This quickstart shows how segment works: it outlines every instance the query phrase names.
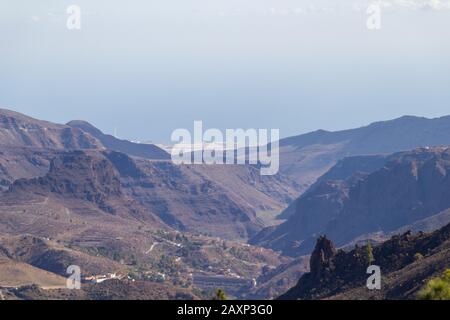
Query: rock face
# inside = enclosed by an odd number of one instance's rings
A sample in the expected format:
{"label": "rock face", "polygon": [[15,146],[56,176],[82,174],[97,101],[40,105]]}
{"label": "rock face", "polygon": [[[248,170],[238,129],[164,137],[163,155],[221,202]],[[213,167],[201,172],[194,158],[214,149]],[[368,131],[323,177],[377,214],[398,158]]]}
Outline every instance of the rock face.
{"label": "rock face", "polygon": [[302,195],[291,204],[280,216],[289,220],[276,227],[267,228],[251,239],[250,243],[269,247],[275,250],[279,250],[288,255],[297,256],[301,254],[309,254],[314,247],[316,238],[324,231],[329,223],[335,219],[343,208],[345,201],[348,199],[350,187],[370,173],[382,168],[387,161],[387,157],[381,156],[356,156],[340,160],[337,165],[332,168],[325,174]]}
{"label": "rock face", "polygon": [[[216,180],[209,172],[210,168],[202,166],[179,166],[170,162],[138,160],[134,161],[135,170],[131,165],[124,165],[126,161],[117,157],[107,156],[114,164],[117,171],[121,172],[121,179],[125,192],[149,211],[156,215],[169,226],[182,231],[201,232],[229,239],[236,238],[246,238],[257,233],[264,226],[256,214],[256,208],[249,205],[247,201],[232,189],[233,181],[243,177],[237,174],[247,175],[256,173],[248,170],[255,170],[250,167],[224,167],[224,173],[223,180]],[[260,183],[255,183],[251,189],[247,186],[251,183],[241,181],[243,190],[248,190],[247,199],[254,197],[261,200],[267,206],[272,205],[268,196],[257,189]]]}
{"label": "rock face", "polygon": [[[34,171],[42,176],[33,178],[19,178],[9,185],[8,199],[30,197],[34,194],[46,197],[57,197],[63,201],[84,201],[92,203],[107,213],[163,223],[167,226],[182,231],[201,232],[230,239],[239,238],[245,239],[259,232],[264,225],[257,215],[257,210],[270,210],[280,205],[273,199],[280,194],[287,195],[290,189],[279,177],[269,177],[262,179],[256,168],[249,166],[224,166],[216,171],[209,167],[201,166],[178,166],[168,161],[153,161],[131,157],[123,153],[114,151],[76,150],[74,151],[56,151],[52,153],[44,153],[37,159],[46,158],[41,167]],[[242,191],[247,190],[246,194],[237,193],[234,189],[238,185]],[[249,205],[253,202],[262,207]],[[44,168],[47,164],[49,168],[47,172]],[[24,153],[25,157],[33,153]],[[5,153],[5,161],[9,160]]]}
{"label": "rock face", "polygon": [[42,194],[46,194],[50,193],[62,197],[82,200],[91,202],[97,205],[103,210],[110,213],[114,213],[117,211],[108,202],[114,199],[126,200],[121,198],[123,194],[119,177],[112,164],[106,159],[97,154],[93,153],[89,154],[83,151],[74,151],[62,154],[51,161],[49,172],[45,176],[32,179],[20,179],[15,181],[10,188],[10,193],[23,192]]}
{"label": "rock face", "polygon": [[375,155],[371,156],[358,156],[348,157],[338,161],[339,162],[323,175],[319,177],[315,183],[301,196],[288,206],[278,217],[280,219],[288,219],[297,211],[302,211],[305,209],[300,209],[299,206],[305,206],[305,203],[301,203],[307,198],[310,198],[309,194],[314,193],[317,191],[322,194],[333,193],[333,191],[328,192],[327,190],[320,191],[316,189],[324,189],[336,187],[339,188],[337,184],[345,183],[346,180],[353,177],[353,181],[356,176],[362,176],[373,172],[381,168],[385,165],[387,157],[382,155]]}
{"label": "rock face", "polygon": [[144,144],[134,143],[126,140],[122,140],[118,139],[113,136],[105,134],[95,127],[89,123],[85,121],[76,120],[74,121],[70,121],[67,125],[72,128],[79,129],[83,131],[88,133],[99,140],[105,148],[125,153],[129,155],[143,158],[160,160],[162,159],[166,160],[170,159],[170,155],[166,152],[160,148],[154,145],[150,144]]}
{"label": "rock face", "polygon": [[249,241],[252,244],[256,244],[271,248],[274,250],[281,251],[285,254],[294,256],[302,254],[309,254],[314,246],[315,239],[338,214],[342,210],[344,202],[348,197],[349,185],[344,181],[323,181],[316,185],[314,191],[308,192],[303,195],[295,202],[294,213],[286,222],[274,227],[266,228]]}
{"label": "rock face", "polygon": [[323,235],[317,241],[315,249],[311,255],[310,262],[310,274],[314,280],[319,280],[324,277],[326,277],[325,273],[330,272],[331,269],[333,269],[333,259],[336,254],[336,250],[333,243]]}
{"label": "rock face", "polygon": [[388,234],[402,227],[436,215],[450,207],[450,148],[421,148],[410,152],[399,153],[387,158],[385,166],[369,174],[357,174],[344,181],[320,181],[313,189],[298,200],[295,213],[283,224],[275,228],[264,230],[250,242],[254,244],[259,244],[279,250],[290,255],[308,254],[312,249],[312,240],[320,234],[325,234],[339,246],[345,245],[360,237],[373,233],[380,233]]}
{"label": "rock face", "polygon": [[382,291],[375,292],[367,289],[365,285],[368,277],[367,268],[370,265],[367,246],[357,247],[348,252],[341,250],[335,251],[327,239],[320,238],[311,257],[311,271],[301,277],[297,285],[279,298],[282,299],[327,299],[331,298],[360,299],[414,299],[418,291],[429,278],[441,273],[447,268],[450,261],[450,224],[430,234],[420,233],[414,235],[409,232],[394,237],[380,245],[373,247],[374,264],[381,268],[382,278]]}
{"label": "rock face", "polygon": [[100,270],[107,270],[111,273],[125,268],[118,263],[103,258],[90,256],[84,253],[68,249],[51,241],[29,235],[11,236],[6,236],[2,235],[0,238],[0,258],[2,253],[9,258],[22,263],[27,263],[34,267],[41,269],[66,277],[67,273],[67,266],[77,264],[83,266],[83,274],[96,273]]}
{"label": "rock face", "polygon": [[104,134],[99,130],[84,121],[72,121],[66,126],[38,120],[7,110],[0,110],[0,157],[0,190],[7,190],[11,187],[9,198],[13,202],[14,193],[20,193],[20,198],[36,194],[56,196],[61,199],[87,201],[109,213],[130,215],[144,219],[151,217],[157,221],[163,221],[169,227],[184,231],[201,232],[232,239],[236,238],[247,239],[259,232],[264,225],[258,215],[262,212],[277,212],[296,197],[301,187],[282,175],[262,177],[255,166],[218,166],[196,165],[176,166],[170,160],[168,154],[153,146],[123,141]]}

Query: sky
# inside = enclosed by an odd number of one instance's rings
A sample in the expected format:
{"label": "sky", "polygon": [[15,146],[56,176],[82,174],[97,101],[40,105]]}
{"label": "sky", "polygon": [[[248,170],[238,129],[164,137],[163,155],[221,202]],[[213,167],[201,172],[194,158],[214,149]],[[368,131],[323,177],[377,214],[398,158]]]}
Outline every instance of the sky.
{"label": "sky", "polygon": [[[362,126],[375,121],[391,119],[405,115],[436,117],[450,114],[450,0],[381,0],[381,30],[369,30],[366,25],[369,0],[45,0],[0,0],[0,106],[53,122],[64,123],[74,119],[87,120],[107,133],[116,132],[120,138],[169,144],[172,131],[178,128],[193,129],[193,120],[202,120],[205,128],[253,128],[280,129],[280,136],[285,137],[320,129],[336,130]],[[69,5],[78,5],[81,10],[81,30],[69,30],[66,26],[69,15],[66,11]]]}

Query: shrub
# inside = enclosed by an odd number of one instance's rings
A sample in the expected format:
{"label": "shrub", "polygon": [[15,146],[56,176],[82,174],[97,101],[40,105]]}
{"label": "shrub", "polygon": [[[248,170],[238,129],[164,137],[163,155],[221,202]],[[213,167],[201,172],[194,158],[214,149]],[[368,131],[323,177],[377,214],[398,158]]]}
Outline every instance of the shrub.
{"label": "shrub", "polygon": [[216,292],[215,296],[214,296],[213,300],[227,300],[227,297],[225,293],[222,289],[218,289]]}
{"label": "shrub", "polygon": [[370,239],[369,241],[368,239],[367,243],[366,250],[368,264],[371,265],[374,260],[375,260],[373,254],[373,250]]}
{"label": "shrub", "polygon": [[426,285],[419,293],[418,298],[422,300],[450,300],[450,269],[448,269],[444,272],[443,276],[431,279]]}

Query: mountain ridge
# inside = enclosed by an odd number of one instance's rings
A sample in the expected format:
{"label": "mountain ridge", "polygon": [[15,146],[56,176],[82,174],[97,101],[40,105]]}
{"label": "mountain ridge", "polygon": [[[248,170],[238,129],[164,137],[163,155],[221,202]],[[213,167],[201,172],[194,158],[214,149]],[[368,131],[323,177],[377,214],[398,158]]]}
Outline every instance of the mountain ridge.
{"label": "mountain ridge", "polygon": [[420,147],[442,146],[450,144],[450,116],[444,116],[436,118],[430,118],[411,116],[405,116],[391,120],[374,122],[366,126],[347,130],[331,131],[319,130],[301,135],[280,139],[280,172],[296,180],[299,184],[304,185],[304,191],[336,164],[339,160],[351,156],[378,155],[387,155],[397,152],[411,150]]}
{"label": "mountain ridge", "polygon": [[[434,232],[413,234],[409,231],[402,234],[396,235],[379,245],[372,248],[372,258],[369,258],[367,244],[361,247],[357,246],[349,251],[337,250],[332,242],[324,236],[318,238],[310,262],[310,272],[303,275],[295,286],[278,298],[282,300],[339,299],[351,299],[355,300],[366,299],[416,299],[419,291],[429,279],[442,273],[447,268],[450,261],[450,223]],[[373,259],[373,264],[380,267],[382,276],[381,281],[382,285],[381,290],[369,290],[366,286],[366,281],[369,276],[366,271],[371,262],[369,259]]]}
{"label": "mountain ridge", "polygon": [[405,226],[440,213],[450,207],[449,181],[450,173],[450,148],[443,147],[437,148],[421,148],[408,152],[397,153],[387,158],[386,165],[375,171],[361,175],[357,175],[341,181],[321,181],[317,187],[304,195],[297,200],[296,212],[284,223],[276,227],[266,229],[252,239],[250,243],[264,246],[283,251],[285,254],[294,255],[308,254],[314,244],[314,239],[320,234],[325,234],[340,246],[344,245],[363,235],[378,232],[388,233]]}
{"label": "mountain ridge", "polygon": [[170,159],[170,155],[165,151],[155,145],[151,144],[141,144],[119,139],[111,135],[104,134],[102,131],[95,127],[87,121],[77,120],[72,120],[65,125],[73,128],[77,128],[89,133],[96,138],[102,143],[105,148],[116,151],[123,152],[132,156],[140,157],[149,159],[162,160],[166,160]]}

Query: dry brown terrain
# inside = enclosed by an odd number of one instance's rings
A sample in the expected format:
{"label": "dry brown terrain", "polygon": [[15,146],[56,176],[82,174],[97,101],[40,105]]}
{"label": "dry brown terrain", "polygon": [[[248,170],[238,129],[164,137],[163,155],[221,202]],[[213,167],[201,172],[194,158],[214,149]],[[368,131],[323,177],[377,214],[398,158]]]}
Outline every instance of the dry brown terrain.
{"label": "dry brown terrain", "polygon": [[13,288],[35,284],[45,289],[66,288],[66,278],[50,272],[37,268],[25,263],[17,262],[0,256],[0,287]]}

